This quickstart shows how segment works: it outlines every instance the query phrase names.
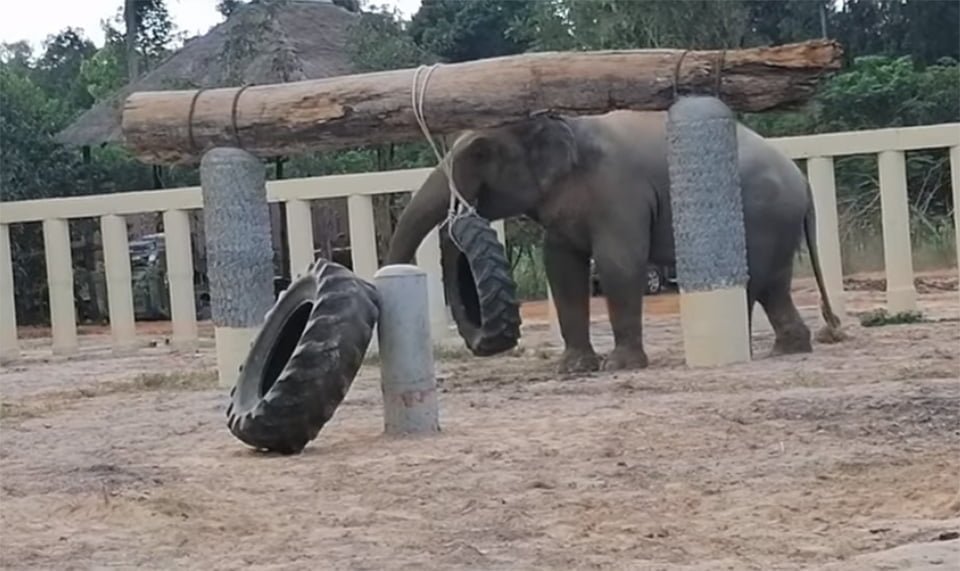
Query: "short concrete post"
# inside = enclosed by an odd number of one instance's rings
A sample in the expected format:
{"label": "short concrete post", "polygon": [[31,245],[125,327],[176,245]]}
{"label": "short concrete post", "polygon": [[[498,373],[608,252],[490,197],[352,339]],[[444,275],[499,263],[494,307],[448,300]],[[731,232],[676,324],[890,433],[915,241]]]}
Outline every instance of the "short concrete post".
{"label": "short concrete post", "polygon": [[213,148],[203,156],[200,167],[208,272],[220,386],[231,386],[236,380],[240,366],[248,353],[250,345],[273,302],[273,253],[270,232],[270,219],[266,195],[265,169],[260,160],[247,152],[234,148]]}
{"label": "short concrete post", "polygon": [[669,177],[678,280],[680,287],[680,305],[685,354],[688,366],[713,366],[749,361],[751,354],[745,289],[748,277],[740,179],[739,174],[735,116],[727,106],[714,97],[691,96],[681,98],[669,109],[667,127]]}
{"label": "short concrete post", "polygon": [[392,435],[434,433],[440,431],[428,297],[427,273],[413,264],[387,265],[376,272],[374,280],[381,297],[381,307],[378,328],[379,351],[381,362],[381,387],[383,396],[385,433]]}

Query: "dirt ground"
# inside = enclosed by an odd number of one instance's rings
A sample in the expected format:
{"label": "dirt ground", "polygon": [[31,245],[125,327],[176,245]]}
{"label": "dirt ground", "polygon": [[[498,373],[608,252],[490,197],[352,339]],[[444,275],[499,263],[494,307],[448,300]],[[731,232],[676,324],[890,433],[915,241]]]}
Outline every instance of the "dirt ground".
{"label": "dirt ground", "polygon": [[[75,359],[44,356],[40,339],[31,339],[25,360],[0,370],[0,564],[5,569],[470,569],[779,570],[958,569],[960,560],[960,310],[954,269],[918,288],[926,322],[863,328],[852,315],[844,321],[851,338],[837,345],[815,345],[813,354],[769,358],[772,334],[764,322],[755,330],[753,363],[693,371],[684,366],[675,295],[651,297],[646,313],[647,371],[563,377],[553,373],[558,347],[546,323],[543,303],[524,307],[523,349],[494,359],[467,358],[450,351],[437,365],[443,432],[431,438],[384,438],[377,367],[365,366],[334,418],[301,456],[285,457],[254,453],[230,435],[224,422],[228,391],[214,387],[209,339],[194,354],[176,355],[166,346],[161,325],[136,356],[111,357],[101,331],[82,336],[90,351]],[[854,314],[882,304],[884,294],[868,279],[862,288],[851,283],[847,309]],[[810,328],[819,328],[814,287],[798,280],[797,297]],[[609,350],[613,341],[603,315],[595,313],[594,338],[599,351]]]}

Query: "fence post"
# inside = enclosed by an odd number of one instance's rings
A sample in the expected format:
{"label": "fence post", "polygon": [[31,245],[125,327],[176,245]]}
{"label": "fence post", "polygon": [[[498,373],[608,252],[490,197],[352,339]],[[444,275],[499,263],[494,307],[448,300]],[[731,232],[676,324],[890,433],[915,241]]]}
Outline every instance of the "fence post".
{"label": "fence post", "polygon": [[287,236],[289,252],[290,274],[291,282],[304,273],[315,261],[313,225],[311,209],[309,201],[298,199],[292,199],[285,202],[287,222]]}
{"label": "fence post", "polygon": [[435,343],[443,343],[449,336],[449,316],[445,300],[440,255],[440,247],[439,228],[435,227],[427,235],[418,248],[416,255],[416,265],[426,272],[428,296],[428,311],[430,318],[431,330]]}
{"label": "fence post", "polygon": [[385,433],[392,435],[434,433],[440,430],[430,321],[428,309],[428,274],[414,265],[399,264],[383,267],[375,274],[375,283],[381,298],[380,318],[378,324],[378,336],[381,361],[381,388],[383,397]]}
{"label": "fence post", "polygon": [[751,356],[750,335],[747,316],[746,284],[748,280],[745,235],[738,162],[737,123],[733,112],[717,98],[703,96],[684,96],[671,106],[667,120],[668,166],[680,299],[680,311],[687,366],[710,366],[749,361]]}
{"label": "fence post", "polygon": [[835,313],[842,318],[845,312],[845,295],[843,281],[841,249],[839,235],[839,224],[836,197],[834,162],[832,157],[812,157],[807,162],[807,172],[811,187],[816,214],[816,229],[818,250],[826,289]]}
{"label": "fence post", "polygon": [[956,253],[958,271],[960,271],[960,144],[949,148],[951,176],[953,200],[954,228],[956,247],[955,253]]}
{"label": "fence post", "polygon": [[0,362],[4,362],[18,358],[20,354],[18,337],[12,261],[9,231],[9,225],[0,223]]}
{"label": "fence post", "polygon": [[183,210],[168,210],[163,212],[164,239],[166,254],[166,261],[169,289],[173,344],[174,348],[181,351],[194,349],[198,336],[195,294],[191,231],[188,213]]}
{"label": "fence post", "polygon": [[273,256],[264,166],[258,158],[240,149],[221,147],[208,150],[201,160],[200,170],[212,311],[220,386],[232,386],[251,344],[273,302]]}
{"label": "fence post", "polygon": [[101,216],[100,222],[104,263],[106,276],[109,318],[114,351],[120,353],[131,352],[136,346],[136,331],[132,290],[132,280],[126,220],[120,216],[110,214]]}
{"label": "fence post", "polygon": [[878,162],[886,284],[886,291],[888,310],[893,313],[916,310],[917,306],[916,293],[914,282],[910,230],[910,222],[906,175],[905,158],[903,151],[883,151],[878,154]]}
{"label": "fence post", "polygon": [[65,219],[44,219],[42,224],[49,299],[52,339],[52,353],[57,354],[71,354],[77,350],[76,315],[69,222]]}

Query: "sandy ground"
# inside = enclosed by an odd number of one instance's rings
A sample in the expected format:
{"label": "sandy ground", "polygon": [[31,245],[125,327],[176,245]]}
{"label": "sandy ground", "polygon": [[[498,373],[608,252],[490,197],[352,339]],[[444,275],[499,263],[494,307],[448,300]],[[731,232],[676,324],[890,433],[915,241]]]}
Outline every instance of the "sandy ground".
{"label": "sandy ground", "polygon": [[[525,306],[524,350],[494,359],[449,358],[438,363],[442,433],[430,438],[395,439],[383,437],[377,367],[365,367],[331,422],[301,456],[283,457],[254,453],[230,435],[225,426],[226,391],[212,386],[210,343],[189,355],[172,355],[159,329],[138,355],[118,358],[95,348],[106,340],[93,331],[82,340],[93,349],[80,358],[50,358],[34,345],[23,361],[0,371],[3,405],[0,432],[0,564],[6,569],[483,569],[821,569],[825,570],[956,569],[960,563],[960,311],[954,270],[952,286],[921,288],[921,307],[931,322],[866,328],[847,318],[851,339],[838,345],[815,345],[814,354],[767,358],[773,335],[762,322],[754,336],[755,362],[716,369],[690,370],[684,367],[675,296],[653,297],[645,315],[649,370],[562,378],[552,371],[558,348],[543,320],[543,304]],[[856,313],[881,304],[884,293],[867,288],[851,292],[848,308]],[[816,298],[810,283],[798,282],[797,292],[807,323],[817,328]],[[612,347],[608,324],[597,314],[594,337],[599,351]]]}

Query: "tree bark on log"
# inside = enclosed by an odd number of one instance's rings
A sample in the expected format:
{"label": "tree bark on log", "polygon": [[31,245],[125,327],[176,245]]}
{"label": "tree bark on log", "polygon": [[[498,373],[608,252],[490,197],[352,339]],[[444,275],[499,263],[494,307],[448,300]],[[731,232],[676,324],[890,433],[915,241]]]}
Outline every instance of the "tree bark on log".
{"label": "tree bark on log", "polygon": [[430,72],[422,107],[427,125],[434,136],[472,128],[492,127],[523,119],[536,110],[547,110],[571,114],[595,114],[617,109],[660,111],[668,109],[677,94],[717,94],[734,111],[756,112],[797,107],[811,97],[822,77],[841,66],[842,49],[838,43],[826,39],[787,45],[733,50],[635,50],[580,52],[543,52],[440,65],[435,69],[405,69],[270,85],[179,91],[136,92],[126,100],[122,123],[126,146],[143,162],[158,164],[197,163],[205,150],[215,146],[238,146],[257,156],[269,157],[379,143],[406,141],[423,137],[415,118],[411,97],[418,72],[420,85]]}

